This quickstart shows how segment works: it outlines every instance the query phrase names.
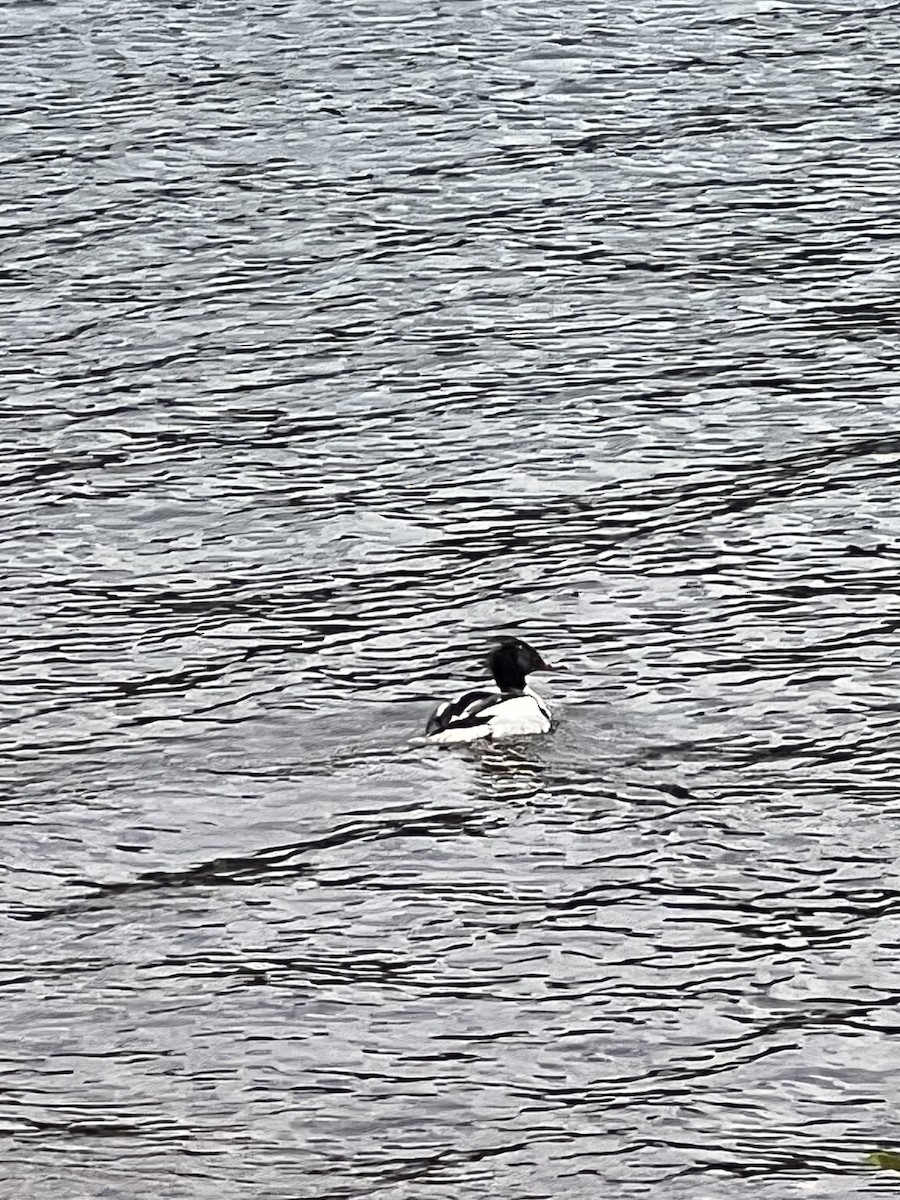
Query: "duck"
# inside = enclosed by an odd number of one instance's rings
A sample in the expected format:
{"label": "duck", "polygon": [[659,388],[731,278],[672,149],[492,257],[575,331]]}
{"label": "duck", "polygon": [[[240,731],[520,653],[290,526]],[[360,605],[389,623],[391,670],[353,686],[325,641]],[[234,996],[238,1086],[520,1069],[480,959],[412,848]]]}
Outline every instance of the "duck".
{"label": "duck", "polygon": [[526,676],[531,673],[562,670],[547,663],[535,649],[517,637],[503,637],[488,656],[488,664],[497,689],[472,690],[439,705],[427,721],[424,741],[438,745],[460,744],[485,739],[498,739],[548,733],[553,720],[548,705],[527,683]]}

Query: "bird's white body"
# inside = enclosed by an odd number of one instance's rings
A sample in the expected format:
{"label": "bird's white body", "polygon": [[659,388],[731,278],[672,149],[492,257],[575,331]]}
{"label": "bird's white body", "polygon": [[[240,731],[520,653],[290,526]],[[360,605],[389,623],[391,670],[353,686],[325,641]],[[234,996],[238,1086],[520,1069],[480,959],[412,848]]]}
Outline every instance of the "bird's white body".
{"label": "bird's white body", "polygon": [[429,744],[446,745],[461,744],[484,739],[493,740],[548,733],[551,728],[551,716],[548,705],[527,685],[521,693],[512,695],[499,692],[473,692],[440,706],[435,712],[433,720],[440,722],[445,716],[450,717],[446,727],[427,736]]}

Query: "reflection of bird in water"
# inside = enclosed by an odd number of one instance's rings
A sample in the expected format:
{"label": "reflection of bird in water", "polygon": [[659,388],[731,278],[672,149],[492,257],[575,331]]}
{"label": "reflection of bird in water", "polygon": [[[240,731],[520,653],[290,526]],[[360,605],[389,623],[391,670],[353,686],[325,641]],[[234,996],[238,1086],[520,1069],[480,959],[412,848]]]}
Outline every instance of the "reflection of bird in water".
{"label": "reflection of bird in water", "polygon": [[541,792],[545,786],[544,773],[546,764],[533,746],[520,743],[506,744],[481,743],[484,749],[477,754],[478,774],[477,783],[483,799],[527,802]]}
{"label": "reflection of bird in water", "polygon": [[488,664],[496,684],[496,689],[473,690],[438,706],[426,725],[426,741],[441,745],[459,744],[484,739],[497,739],[547,733],[551,727],[551,714],[546,702],[527,685],[526,676],[534,672],[559,670],[543,660],[540,654],[524,642],[515,638],[503,638],[490,654]]}

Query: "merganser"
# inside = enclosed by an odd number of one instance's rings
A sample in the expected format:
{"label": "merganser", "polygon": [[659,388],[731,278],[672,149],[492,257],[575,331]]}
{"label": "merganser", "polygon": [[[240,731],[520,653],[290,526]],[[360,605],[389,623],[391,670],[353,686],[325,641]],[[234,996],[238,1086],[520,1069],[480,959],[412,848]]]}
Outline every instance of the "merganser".
{"label": "merganser", "polygon": [[521,640],[514,638],[503,638],[489,656],[488,663],[498,690],[474,690],[439,705],[428,721],[425,732],[425,741],[441,745],[464,743],[485,738],[504,738],[547,733],[551,727],[551,715],[548,706],[526,683],[526,674],[539,671],[554,671],[560,669],[546,663],[538,652]]}

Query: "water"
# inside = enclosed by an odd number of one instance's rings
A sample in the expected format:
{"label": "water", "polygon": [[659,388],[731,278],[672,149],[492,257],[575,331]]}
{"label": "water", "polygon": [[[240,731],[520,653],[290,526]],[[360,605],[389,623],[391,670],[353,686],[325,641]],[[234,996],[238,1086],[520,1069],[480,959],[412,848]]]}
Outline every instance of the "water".
{"label": "water", "polygon": [[[9,1196],[432,1200],[640,1197],[674,1200],[895,1195],[898,1177],[869,1157],[900,1148],[894,1042],[900,986],[898,543],[896,29],[890,9],[767,3],[550,6],[535,3],[136,5],[78,1],[8,5],[3,43],[4,404],[3,852],[2,1187]],[[560,720],[555,734],[520,744],[439,752],[410,745],[438,696],[480,678],[487,644],[513,630],[571,669],[543,685]]]}

